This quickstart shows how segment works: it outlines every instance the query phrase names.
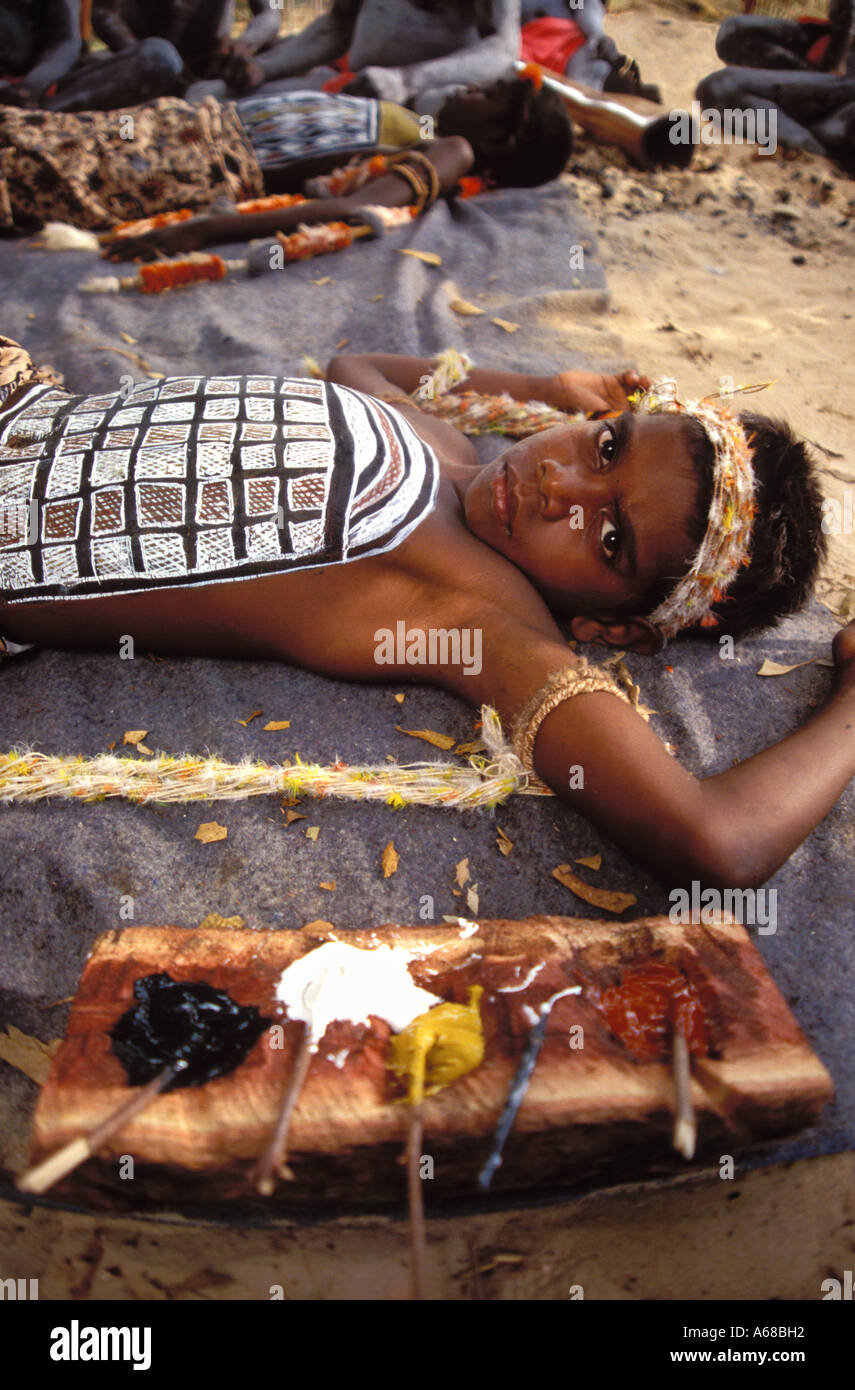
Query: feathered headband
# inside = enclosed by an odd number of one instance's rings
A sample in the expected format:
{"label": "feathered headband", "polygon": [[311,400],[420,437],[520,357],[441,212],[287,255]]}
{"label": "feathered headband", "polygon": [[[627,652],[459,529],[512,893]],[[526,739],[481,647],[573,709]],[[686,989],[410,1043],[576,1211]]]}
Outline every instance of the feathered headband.
{"label": "feathered headband", "polygon": [[[719,625],[720,619],[713,611],[714,605],[723,599],[743,566],[749,563],[755,503],[755,483],[751,448],[742,425],[728,400],[733,391],[703,398],[698,401],[680,401],[674,380],[664,379],[656,382],[635,404],[637,414],[672,413],[681,414],[698,420],[714,449],[713,491],[705,536],[690,568],[669,595],[649,617],[666,641],[683,629],[697,625],[707,627]],[[764,389],[768,382],[755,386],[734,388],[742,394]]]}

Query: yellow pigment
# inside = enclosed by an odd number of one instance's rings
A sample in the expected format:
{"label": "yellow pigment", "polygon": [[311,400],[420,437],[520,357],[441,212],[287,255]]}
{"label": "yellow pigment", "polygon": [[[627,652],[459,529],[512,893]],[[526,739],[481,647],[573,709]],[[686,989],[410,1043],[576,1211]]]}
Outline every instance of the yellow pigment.
{"label": "yellow pigment", "polygon": [[408,1077],[408,1099],[413,1106],[420,1104],[424,1096],[434,1093],[477,1067],[484,1057],[484,1040],[479,1005],[483,988],[477,985],[470,987],[468,1005],[444,1003],[415,1018],[407,1027],[391,1039],[389,1067],[400,1077]]}

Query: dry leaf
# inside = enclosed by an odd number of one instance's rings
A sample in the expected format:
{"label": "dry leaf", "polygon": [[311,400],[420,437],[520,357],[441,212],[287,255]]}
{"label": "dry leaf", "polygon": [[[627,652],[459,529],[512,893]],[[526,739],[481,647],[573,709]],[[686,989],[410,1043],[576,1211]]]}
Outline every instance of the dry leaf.
{"label": "dry leaf", "polygon": [[146,359],[138,354],[129,351],[109,344],[102,344],[96,346],[92,351],[108,351],[124,357],[151,375],[150,366]]}
{"label": "dry leaf", "polygon": [[485,310],[459,297],[449,300],[449,308],[453,311],[461,315],[479,316],[484,314]]}
{"label": "dry leaf", "polygon": [[155,380],[159,380],[164,379],[165,374],[161,372],[152,371],[148,371],[146,374],[150,379]]}
{"label": "dry leaf", "polygon": [[372,296],[372,302],[377,302],[385,297],[384,293],[380,293]]}
{"label": "dry leaf", "polygon": [[470,878],[469,863],[468,855],[456,864],[455,881],[460,888],[464,887],[467,882]]}
{"label": "dry leaf", "polygon": [[579,858],[575,862],[583,866],[588,867],[596,871],[600,869],[602,861],[601,853],[591,856]]}
{"label": "dry leaf", "polygon": [[324,930],[334,930],[334,924],[324,919],[315,919],[310,922],[304,924],[302,930],[307,931],[315,929]]}
{"label": "dry leaf", "polygon": [[313,281],[314,285],[320,286],[331,283],[332,278],[329,274]]}
{"label": "dry leaf", "polygon": [[474,915],[478,914],[479,908],[478,884],[472,884],[466,891],[465,898],[468,909]]}
{"label": "dry leaf", "polygon": [[62,1043],[62,1039],[56,1039],[47,1044],[34,1037],[24,1033],[11,1024],[6,1024],[7,1032],[0,1034],[0,1058],[24,1073],[39,1085],[43,1085],[47,1079],[52,1060]]}
{"label": "dry leaf", "polygon": [[824,658],[814,658],[809,660],[791,665],[783,665],[769,659],[765,660],[755,674],[764,677],[781,676],[813,663],[832,667],[832,662]]}
{"label": "dry leaf", "polygon": [[508,333],[512,333],[518,330],[520,326],[519,324],[496,317],[491,320],[493,324],[503,329]]}
{"label": "dry leaf", "polygon": [[136,748],[140,752],[148,756],[153,756],[152,750],[145,745],[142,741],[147,735],[147,730],[126,731],[123,738],[123,745],[130,745]]}
{"label": "dry leaf", "polygon": [[137,345],[138,340],[127,333],[121,330],[119,335],[124,341],[130,345]]}
{"label": "dry leaf", "polygon": [[207,822],[200,824],[194,838],[204,843],[211,843],[225,839],[228,835],[227,827],[219,825],[217,822]]}
{"label": "dry leaf", "polygon": [[285,809],[284,812],[285,816],[286,826],[292,824],[294,821],[308,818],[303,814],[290,809]]}
{"label": "dry leaf", "polygon": [[245,727],[257,717],[261,715],[262,711],[260,709],[254,711],[244,719],[238,719],[237,722]]}
{"label": "dry leaf", "polygon": [[318,379],[322,379],[324,374],[323,371],[315,358],[309,355],[305,355],[301,360],[301,368],[304,375],[309,378]]}
{"label": "dry leaf", "polygon": [[440,256],[435,253],[409,248],[396,248],[399,254],[407,255],[415,258],[431,266],[441,266],[442,260]]}
{"label": "dry leaf", "polygon": [[331,881],[325,881],[319,882],[319,888],[328,891],[336,891],[336,880]]}
{"label": "dry leaf", "polygon": [[497,847],[504,856],[509,856],[513,848],[513,843],[507,835],[501,828],[497,826]]}
{"label": "dry leaf", "polygon": [[396,730],[411,737],[422,739],[436,747],[446,751],[452,748],[456,741],[453,737],[429,730],[407,730],[395,725]]}
{"label": "dry leaf", "polygon": [[264,731],[278,731],[289,728],[291,725],[291,720],[285,721],[268,721],[263,728]]}
{"label": "dry leaf", "polygon": [[335,345],[335,349],[338,350],[342,349],[350,343],[350,339],[346,337],[337,342]]}
{"label": "dry leaf", "polygon": [[319,826],[311,826],[307,828],[305,833],[307,838],[314,842],[318,839],[320,828]]}
{"label": "dry leaf", "polygon": [[479,752],[486,751],[486,746],[482,739],[476,739],[474,740],[457,744],[454,750],[456,755],[468,756]]}
{"label": "dry leaf", "polygon": [[396,873],[399,865],[400,857],[395,849],[393,841],[390,841],[382,852],[381,863],[384,878],[388,878]]}
{"label": "dry leaf", "polygon": [[404,701],[405,697],[405,693],[396,693],[394,696],[395,701],[400,705],[402,705]]}
{"label": "dry leaf", "polygon": [[245,920],[240,916],[224,917],[215,912],[209,912],[199,924],[199,929],[211,928],[218,929],[242,929],[245,925]]}
{"label": "dry leaf", "polygon": [[573,873],[570,865],[564,864],[556,867],[551,873],[554,878],[581,899],[596,907],[618,914],[636,903],[637,899],[633,894],[596,888],[587,884]]}

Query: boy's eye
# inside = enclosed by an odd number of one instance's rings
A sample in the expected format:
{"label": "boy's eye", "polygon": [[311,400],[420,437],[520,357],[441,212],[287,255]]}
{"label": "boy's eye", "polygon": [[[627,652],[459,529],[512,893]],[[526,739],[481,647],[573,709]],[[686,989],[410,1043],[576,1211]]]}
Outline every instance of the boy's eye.
{"label": "boy's eye", "polygon": [[621,540],[620,532],[616,528],[614,524],[608,517],[604,517],[601,524],[600,537],[601,546],[608,559],[613,560],[620,550]]}
{"label": "boy's eye", "polygon": [[614,433],[611,428],[606,428],[600,435],[598,439],[598,451],[600,456],[605,462],[609,463],[613,461],[617,451],[617,442]]}

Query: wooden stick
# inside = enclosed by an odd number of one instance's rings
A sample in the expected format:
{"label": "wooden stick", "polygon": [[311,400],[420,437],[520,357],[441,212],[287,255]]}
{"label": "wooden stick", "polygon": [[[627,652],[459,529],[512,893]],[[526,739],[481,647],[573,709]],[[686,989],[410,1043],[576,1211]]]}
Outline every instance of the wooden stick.
{"label": "wooden stick", "polygon": [[423,1136],[423,1117],[421,1105],[411,1109],[407,1143],[407,1160],[412,1282],[411,1287],[411,1298],[416,1301],[424,1299],[426,1247],[422,1180],[420,1174],[420,1165]]}
{"label": "wooden stick", "polygon": [[41,1194],[95,1153],[108,1138],[147,1107],[188,1063],[180,1059],[168,1066],[128,1101],[124,1103],[88,1135],[73,1140],[16,1180],[16,1185],[20,1191]]}
{"label": "wooden stick", "polygon": [[695,1152],[697,1132],[696,1118],[691,1096],[691,1062],[687,1038],[681,1029],[675,1028],[673,1038],[673,1064],[676,1099],[675,1118],[673,1134],[673,1147],[687,1160],[691,1160]]}
{"label": "wooden stick", "polygon": [[255,1172],[257,1190],[261,1196],[271,1196],[275,1187],[274,1173],[285,1179],[293,1179],[293,1172],[286,1166],[288,1135],[292,1116],[304,1084],[315,1049],[312,1045],[310,1029],[305,1023],[289,1086],[284,1097],[278,1120],[269,1144]]}

